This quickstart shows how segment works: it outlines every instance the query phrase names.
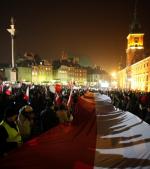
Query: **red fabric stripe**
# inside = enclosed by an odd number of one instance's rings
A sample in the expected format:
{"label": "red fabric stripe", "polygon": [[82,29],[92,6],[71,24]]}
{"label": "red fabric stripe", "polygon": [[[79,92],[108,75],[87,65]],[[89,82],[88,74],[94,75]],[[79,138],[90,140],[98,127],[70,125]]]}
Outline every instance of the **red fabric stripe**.
{"label": "red fabric stripe", "polygon": [[76,110],[74,119],[71,124],[66,124],[60,125],[52,129],[40,136],[32,140],[25,144],[21,147],[13,152],[12,152],[5,158],[1,161],[1,168],[6,169],[4,168],[27,169],[56,169],[92,169],[94,164],[95,151],[96,141],[96,123],[95,106],[93,97],[87,95],[86,98],[80,98],[76,106]]}

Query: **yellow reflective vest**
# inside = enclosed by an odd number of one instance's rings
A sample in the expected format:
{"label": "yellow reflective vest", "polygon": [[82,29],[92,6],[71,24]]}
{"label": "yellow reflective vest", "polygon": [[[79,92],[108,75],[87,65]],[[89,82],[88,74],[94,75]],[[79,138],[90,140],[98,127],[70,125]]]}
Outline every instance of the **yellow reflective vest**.
{"label": "yellow reflective vest", "polygon": [[4,121],[3,120],[0,124],[1,125],[4,127],[8,134],[7,142],[17,142],[18,144],[22,143],[22,139],[19,131],[18,125],[16,125],[17,129],[17,130],[12,127],[7,123]]}

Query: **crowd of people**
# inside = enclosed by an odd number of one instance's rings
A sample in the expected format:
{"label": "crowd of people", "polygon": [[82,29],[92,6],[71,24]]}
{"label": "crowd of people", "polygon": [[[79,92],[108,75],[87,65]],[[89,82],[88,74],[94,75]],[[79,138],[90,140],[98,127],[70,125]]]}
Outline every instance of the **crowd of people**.
{"label": "crowd of people", "polygon": [[[106,94],[111,98],[112,104],[113,104],[115,108],[125,111],[128,111],[134,114],[143,120],[150,124],[150,93],[148,92],[135,91],[125,90],[112,90],[110,91],[106,91],[105,94]],[[103,93],[102,90],[101,93]]]}
{"label": "crowd of people", "polygon": [[[73,118],[75,106],[78,100],[78,96],[84,95],[86,90],[82,89],[75,90],[71,87],[62,87],[61,85],[57,85],[52,88],[50,86],[32,85],[21,84],[19,87],[15,86],[11,87],[11,91],[8,92],[9,87],[4,85],[3,90],[0,90],[0,157],[7,156],[8,152],[20,146],[29,140],[56,126],[61,123],[68,125]],[[124,111],[128,111],[136,115],[146,122],[150,124],[150,93],[139,92],[131,91],[113,90],[109,91],[98,91],[102,94],[106,94],[110,97],[115,109],[119,109]],[[26,94],[28,88],[29,89],[28,93],[29,95]]]}
{"label": "crowd of people", "polygon": [[[4,86],[0,93],[0,156],[2,157],[8,154],[9,151],[20,146],[27,141],[52,128],[56,126],[61,123],[68,124],[73,118],[73,114],[75,105],[77,101],[79,95],[83,95],[84,90],[74,90],[72,87],[70,88],[60,86],[56,86],[55,91],[51,90],[49,86],[31,85],[22,84],[21,86],[17,87],[12,86],[11,92],[7,92],[9,87]],[[26,92],[29,87],[29,96],[26,95]]]}

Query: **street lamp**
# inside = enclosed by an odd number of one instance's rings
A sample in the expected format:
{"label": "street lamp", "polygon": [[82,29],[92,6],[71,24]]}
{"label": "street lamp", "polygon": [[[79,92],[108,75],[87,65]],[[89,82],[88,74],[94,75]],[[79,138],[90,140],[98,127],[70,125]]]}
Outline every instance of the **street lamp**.
{"label": "street lamp", "polygon": [[15,29],[14,20],[12,16],[11,19],[10,29],[8,29],[6,30],[10,33],[11,37],[11,41],[12,53],[12,68],[14,68],[14,43]]}

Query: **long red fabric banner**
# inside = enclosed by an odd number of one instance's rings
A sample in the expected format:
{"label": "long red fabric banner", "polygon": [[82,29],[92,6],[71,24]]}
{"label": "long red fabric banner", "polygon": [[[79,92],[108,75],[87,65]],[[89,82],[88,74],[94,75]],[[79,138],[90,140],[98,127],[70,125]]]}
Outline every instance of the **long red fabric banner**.
{"label": "long red fabric banner", "polygon": [[68,125],[63,124],[56,127],[24,144],[23,146],[12,152],[6,157],[2,160],[0,160],[0,168],[5,169],[5,168],[18,169],[92,169],[94,164],[94,160],[96,140],[96,124],[95,105],[94,98],[92,94],[86,94],[84,97],[80,97],[76,106],[76,109],[72,123]]}

